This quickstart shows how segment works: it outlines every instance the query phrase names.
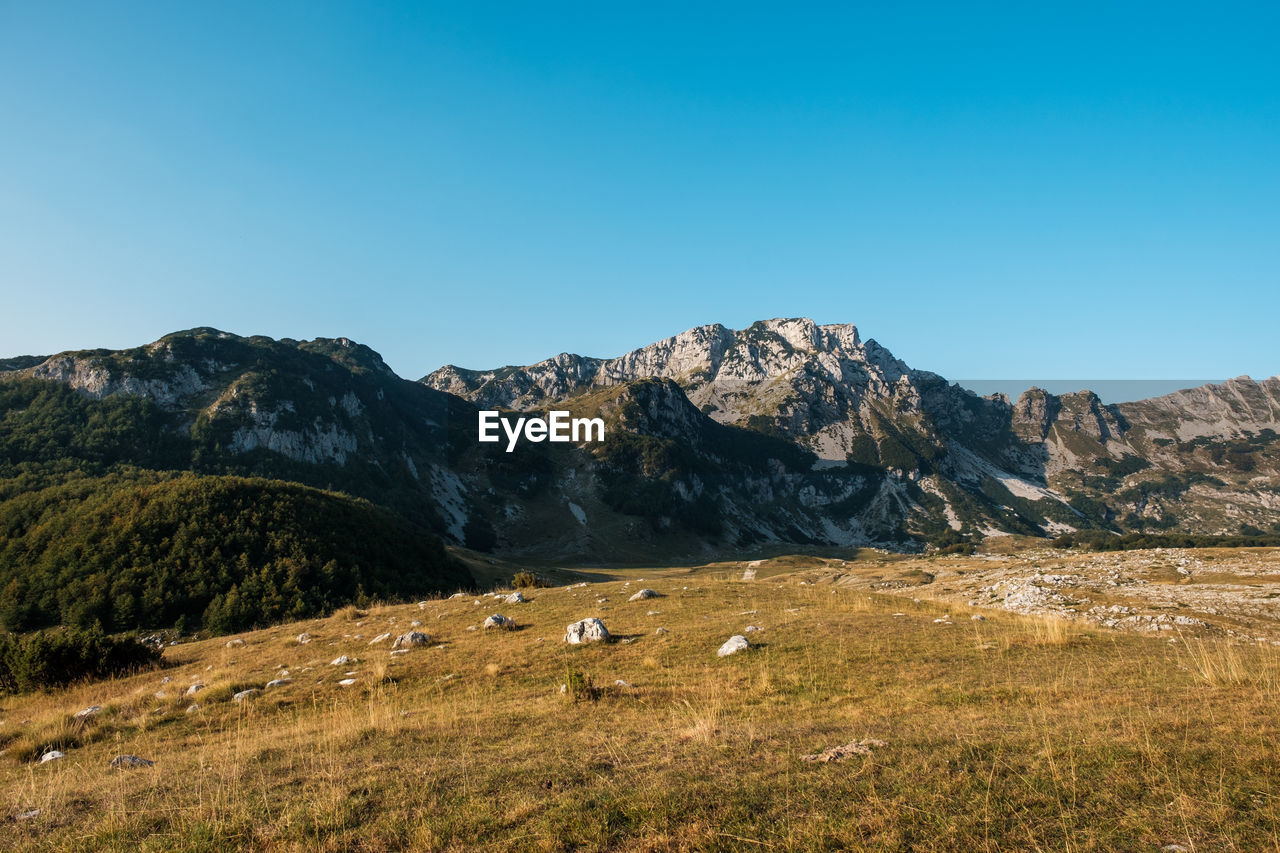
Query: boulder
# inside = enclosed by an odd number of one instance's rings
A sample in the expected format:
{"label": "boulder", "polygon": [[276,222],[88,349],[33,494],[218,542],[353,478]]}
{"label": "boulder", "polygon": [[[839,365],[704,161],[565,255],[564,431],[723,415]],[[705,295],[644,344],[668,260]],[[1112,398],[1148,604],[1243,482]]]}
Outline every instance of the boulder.
{"label": "boulder", "polygon": [[393,644],[393,648],[407,648],[427,645],[431,642],[428,635],[419,631],[410,631],[397,637]]}
{"label": "boulder", "polygon": [[740,635],[734,635],[727,640],[719,649],[717,653],[719,657],[727,656],[750,649],[750,644],[744,636]]}
{"label": "boulder", "polygon": [[348,655],[341,655],[330,662],[330,666],[343,666],[352,663],[353,661]]}
{"label": "boulder", "polygon": [[505,597],[504,601],[509,604],[524,603],[526,600],[521,591],[515,591]]}
{"label": "boulder", "polygon": [[592,617],[574,623],[566,627],[564,642],[571,644],[578,644],[595,641],[606,641],[611,638],[604,624],[599,618]]}
{"label": "boulder", "polygon": [[256,688],[251,688],[237,693],[232,698],[234,702],[241,703],[261,692]]}
{"label": "boulder", "polygon": [[628,600],[633,602],[661,597],[659,593],[652,589],[647,588],[643,588],[632,595]]}
{"label": "boulder", "polygon": [[483,624],[483,628],[488,629],[492,628],[506,630],[513,630],[516,626],[514,620],[501,614],[495,613],[486,618]]}
{"label": "boulder", "polygon": [[142,768],[154,766],[155,762],[135,755],[124,754],[116,756],[110,763],[111,768],[123,769]]}
{"label": "boulder", "polygon": [[192,697],[201,690],[205,689],[205,684],[197,682],[190,685],[185,692],[184,695],[188,697]]}
{"label": "boulder", "polygon": [[297,636],[296,641],[299,644],[307,644],[311,642],[312,638],[310,634],[304,632]]}
{"label": "boulder", "polygon": [[378,644],[387,640],[391,638],[392,634],[390,632],[386,632],[379,635],[369,642],[369,645],[373,645]]}
{"label": "boulder", "polygon": [[226,648],[236,648],[245,646],[245,641],[239,638],[235,638],[230,640],[225,644]]}
{"label": "boulder", "polygon": [[38,763],[42,764],[58,760],[59,760],[65,757],[65,753],[58,750],[50,750],[42,755]]}
{"label": "boulder", "polygon": [[338,684],[345,687],[354,685],[357,681],[353,678],[346,678],[339,681]]}
{"label": "boulder", "polygon": [[266,683],[265,688],[268,689],[282,687],[292,683],[292,679],[288,678],[277,678]]}
{"label": "boulder", "polygon": [[73,714],[75,719],[85,719],[95,715],[101,711],[101,707],[97,705],[93,705]]}

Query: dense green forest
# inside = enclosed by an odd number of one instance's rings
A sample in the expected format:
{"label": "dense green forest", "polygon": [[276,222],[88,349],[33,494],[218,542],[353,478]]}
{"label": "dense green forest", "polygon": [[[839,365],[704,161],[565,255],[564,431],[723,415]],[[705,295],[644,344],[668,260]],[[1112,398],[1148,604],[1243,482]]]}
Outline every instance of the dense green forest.
{"label": "dense green forest", "polygon": [[437,536],[386,510],[352,497],[295,484],[260,479],[135,471],[71,479],[61,484],[9,494],[0,505],[0,623],[9,631],[25,631],[60,624],[111,631],[168,626],[224,632],[310,616],[366,597],[397,598],[471,586],[471,575],[447,554]]}

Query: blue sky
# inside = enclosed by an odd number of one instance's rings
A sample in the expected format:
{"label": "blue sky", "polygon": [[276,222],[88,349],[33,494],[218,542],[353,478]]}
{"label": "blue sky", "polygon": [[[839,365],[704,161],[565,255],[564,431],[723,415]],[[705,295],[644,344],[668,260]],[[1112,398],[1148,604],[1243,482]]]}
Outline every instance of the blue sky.
{"label": "blue sky", "polygon": [[278,337],[349,336],[377,348],[400,374],[413,379],[448,361],[475,368],[537,360],[564,350],[607,357],[705,322],[741,327],[775,315],[854,323],[913,365],[954,377],[1133,378],[1268,376],[1280,372],[1280,40],[1277,4],[644,4],[20,3],[0,3],[0,355],[136,345],[197,324]]}

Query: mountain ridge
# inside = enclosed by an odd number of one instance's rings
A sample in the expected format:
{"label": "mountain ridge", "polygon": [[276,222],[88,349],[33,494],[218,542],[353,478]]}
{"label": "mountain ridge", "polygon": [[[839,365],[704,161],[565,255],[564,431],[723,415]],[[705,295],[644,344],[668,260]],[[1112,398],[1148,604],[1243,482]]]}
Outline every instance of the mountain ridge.
{"label": "mountain ridge", "polygon": [[[408,514],[451,542],[517,556],[625,559],[756,547],[766,542],[849,546],[873,544],[902,549],[1010,533],[1045,536],[1089,528],[1136,531],[1184,526],[1206,534],[1268,528],[1279,523],[1277,429],[1280,425],[1280,380],[1236,379],[1131,404],[1108,405],[1090,391],[1056,395],[1033,388],[1013,402],[1003,395],[979,396],[932,372],[911,368],[853,326],[792,318],[760,321],[742,330],[706,324],[608,360],[565,353],[532,365],[473,371],[447,365],[415,382],[398,377],[374,350],[345,338],[273,339],[197,327],[130,350],[71,351],[42,359],[10,359],[5,382],[56,382],[92,401],[141,398],[157,406],[159,429],[181,448],[170,464],[177,470],[280,478],[340,489]],[[474,441],[478,408],[529,411],[553,406],[609,416],[610,432],[604,445],[528,445],[509,455]]]}

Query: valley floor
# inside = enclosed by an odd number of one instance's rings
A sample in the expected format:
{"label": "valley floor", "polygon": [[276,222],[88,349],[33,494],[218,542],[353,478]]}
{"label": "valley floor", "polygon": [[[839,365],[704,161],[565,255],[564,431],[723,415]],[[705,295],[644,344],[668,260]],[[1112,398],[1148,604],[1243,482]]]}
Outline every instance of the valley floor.
{"label": "valley floor", "polygon": [[[1030,552],[1001,558],[779,560],[688,569],[610,572],[614,580],[528,591],[522,604],[484,595],[395,605],[168,648],[160,671],[0,702],[0,788],[8,811],[0,817],[0,849],[27,850],[883,850],[1255,850],[1280,848],[1280,653],[1269,643],[1241,642],[1241,636],[1271,636],[1263,616],[1211,614],[1192,588],[1269,583],[1269,554],[1252,577],[1212,552],[1072,556]],[[1141,600],[1148,610],[1167,599],[1134,590],[1160,587],[1196,621],[1142,631],[1115,630],[1087,618],[1091,607]],[[1076,601],[1069,618],[1011,612],[1026,585]],[[562,642],[566,624],[592,615],[603,619],[615,641],[572,647]],[[390,638],[414,629],[430,634],[431,643],[393,656]],[[747,637],[754,648],[722,659],[715,652],[734,633]],[[479,628],[492,612],[515,619],[514,632]],[[155,766],[111,769],[118,755],[143,756]],[[988,602],[982,589],[1004,582],[1022,584]],[[836,761],[803,758],[857,743]],[[1139,582],[1107,586],[1111,571]],[[628,601],[643,586],[662,597]],[[66,757],[37,763],[53,747]]]}

